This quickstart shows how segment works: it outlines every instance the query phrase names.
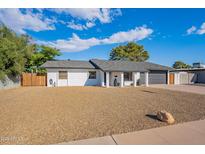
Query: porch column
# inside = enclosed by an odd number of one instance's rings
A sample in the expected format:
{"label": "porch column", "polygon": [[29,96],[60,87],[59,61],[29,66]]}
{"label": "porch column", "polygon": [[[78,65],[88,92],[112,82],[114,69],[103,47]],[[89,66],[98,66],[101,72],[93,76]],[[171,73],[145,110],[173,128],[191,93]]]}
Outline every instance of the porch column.
{"label": "porch column", "polygon": [[104,72],[102,71],[100,71],[101,84],[102,87],[106,86],[105,85],[104,76]]}
{"label": "porch column", "polygon": [[169,76],[170,74],[168,70],[167,72],[167,83],[169,86],[169,79],[170,81]]}
{"label": "porch column", "polygon": [[133,86],[136,87],[137,86],[137,82],[140,78],[140,72],[133,72]]}
{"label": "porch column", "polygon": [[174,84],[178,85],[179,83],[180,85],[180,76],[179,72],[174,72]]}
{"label": "porch column", "polygon": [[148,72],[145,72],[145,86],[148,87],[149,85],[149,77]]}
{"label": "porch column", "polygon": [[124,74],[125,73],[121,72],[120,77],[120,87],[123,87],[124,85]]}
{"label": "porch column", "polygon": [[109,72],[106,72],[106,87],[109,88]]}
{"label": "porch column", "polygon": [[133,86],[136,87],[137,83],[137,76],[136,78],[137,74],[136,72],[133,72]]}

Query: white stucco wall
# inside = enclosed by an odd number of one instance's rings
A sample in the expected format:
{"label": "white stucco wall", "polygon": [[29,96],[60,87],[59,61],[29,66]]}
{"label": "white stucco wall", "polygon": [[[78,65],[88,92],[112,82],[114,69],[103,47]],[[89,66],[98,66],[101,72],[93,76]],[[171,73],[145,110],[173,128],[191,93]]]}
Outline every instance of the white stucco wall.
{"label": "white stucco wall", "polygon": [[133,86],[136,87],[137,85],[138,80],[139,82],[140,76],[140,72],[133,72],[132,75],[133,75],[132,80],[133,78]]}
{"label": "white stucco wall", "polygon": [[[47,85],[50,87],[54,86],[54,83],[52,86],[49,82],[50,79],[52,79],[55,83],[56,86],[94,86],[101,85],[100,71],[96,69],[47,69]],[[59,71],[67,71],[68,73],[68,79],[66,80],[60,80],[59,77]],[[96,79],[89,79],[89,71],[96,71]]]}
{"label": "white stucco wall", "polygon": [[180,73],[176,72],[174,74],[174,84],[178,85],[179,83],[180,85],[179,78],[179,74]]}
{"label": "white stucco wall", "polygon": [[104,76],[104,72],[100,70],[99,69],[100,75],[100,83],[103,88],[105,85],[105,80],[104,82],[105,77]]}
{"label": "white stucco wall", "polygon": [[[53,87],[58,85],[58,71],[53,69],[47,69],[47,86],[49,87]],[[52,78],[53,83],[51,85],[50,81]]]}
{"label": "white stucco wall", "polygon": [[133,81],[124,81],[124,85],[127,86],[131,86],[133,83]]}

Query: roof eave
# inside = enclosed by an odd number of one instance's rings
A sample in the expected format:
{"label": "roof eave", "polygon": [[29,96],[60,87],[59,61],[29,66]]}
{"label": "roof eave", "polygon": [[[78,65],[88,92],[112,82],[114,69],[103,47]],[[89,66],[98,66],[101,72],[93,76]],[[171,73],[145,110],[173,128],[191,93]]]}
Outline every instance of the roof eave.
{"label": "roof eave", "polygon": [[39,68],[52,69],[98,69],[96,68],[82,67],[41,67]]}

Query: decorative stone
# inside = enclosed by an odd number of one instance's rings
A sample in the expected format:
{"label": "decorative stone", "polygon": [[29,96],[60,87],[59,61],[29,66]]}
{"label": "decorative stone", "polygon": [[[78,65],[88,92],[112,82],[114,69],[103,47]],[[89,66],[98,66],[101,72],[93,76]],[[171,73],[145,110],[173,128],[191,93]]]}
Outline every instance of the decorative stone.
{"label": "decorative stone", "polygon": [[168,112],[164,110],[162,111],[157,112],[157,118],[161,121],[165,122],[169,124],[173,124],[175,121],[175,120],[171,113]]}

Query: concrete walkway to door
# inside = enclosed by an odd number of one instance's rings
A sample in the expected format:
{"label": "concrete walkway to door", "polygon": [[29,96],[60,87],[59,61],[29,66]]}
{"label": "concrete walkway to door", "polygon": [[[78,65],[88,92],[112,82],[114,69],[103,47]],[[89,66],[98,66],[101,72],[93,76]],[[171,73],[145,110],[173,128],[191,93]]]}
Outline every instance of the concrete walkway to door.
{"label": "concrete walkway to door", "polygon": [[108,136],[88,139],[70,142],[60,143],[63,145],[114,145],[118,144],[122,145],[129,144],[136,145],[134,144],[162,145],[176,144],[180,145],[183,144],[188,145],[195,144],[201,144],[199,145],[205,144],[205,120],[201,120],[197,121],[194,121],[175,125],[156,128],[146,130],[138,131],[127,133]]}
{"label": "concrete walkway to door", "polygon": [[150,85],[149,87],[156,88],[161,88],[171,90],[178,91],[187,92],[201,94],[205,94],[205,83],[204,85],[200,84],[202,85],[174,85],[158,84],[152,84],[154,85]]}

